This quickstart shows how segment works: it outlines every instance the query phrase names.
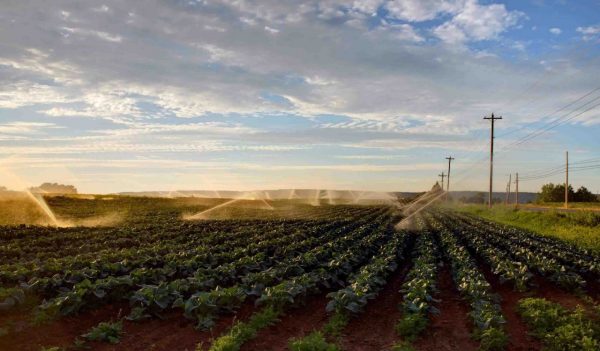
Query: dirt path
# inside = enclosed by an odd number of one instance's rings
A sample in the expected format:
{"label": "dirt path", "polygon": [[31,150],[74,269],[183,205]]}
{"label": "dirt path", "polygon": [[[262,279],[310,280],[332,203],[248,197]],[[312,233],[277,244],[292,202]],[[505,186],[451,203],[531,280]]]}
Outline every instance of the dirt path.
{"label": "dirt path", "polygon": [[389,350],[394,343],[400,339],[395,330],[395,326],[401,316],[399,305],[402,301],[402,295],[399,291],[410,268],[410,263],[405,263],[392,275],[389,282],[379,294],[376,299],[370,301],[367,305],[363,313],[353,318],[343,332],[342,345],[343,350],[348,351],[352,351]]}
{"label": "dirt path", "polygon": [[471,338],[472,330],[472,326],[468,316],[469,308],[462,300],[458,292],[454,287],[449,268],[446,266],[440,269],[438,286],[439,292],[435,297],[441,301],[436,305],[441,312],[437,315],[433,316],[429,325],[423,335],[413,344],[417,350],[426,351],[459,350],[464,351],[477,350],[479,344]]}
{"label": "dirt path", "polygon": [[325,309],[327,302],[325,294],[308,299],[305,305],[289,310],[276,324],[262,330],[258,334],[255,338],[242,346],[241,351],[254,351],[259,350],[263,351],[280,350],[288,350],[288,341],[293,338],[303,337],[314,330],[319,330],[327,321],[327,314]]}

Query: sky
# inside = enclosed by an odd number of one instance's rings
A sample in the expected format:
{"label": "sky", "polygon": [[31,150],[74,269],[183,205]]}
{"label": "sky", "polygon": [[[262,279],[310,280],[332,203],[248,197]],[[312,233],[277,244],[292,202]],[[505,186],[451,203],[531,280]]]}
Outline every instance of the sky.
{"label": "sky", "polygon": [[[563,182],[562,173],[535,180],[542,170],[563,165],[567,149],[572,163],[600,157],[600,108],[595,108],[600,86],[600,0],[559,1],[409,0],[339,0],[103,1],[52,1],[4,0],[0,9],[0,184],[15,189],[48,181],[74,184],[83,193],[155,190],[316,188],[388,191],[419,191],[429,189],[447,167],[446,156],[453,156],[451,187],[456,190],[487,190],[490,123],[482,118],[493,113],[504,118],[496,122],[494,189],[504,191],[510,173],[522,174],[521,191],[537,191],[543,182]],[[584,185],[594,192],[600,191],[600,168],[574,170],[570,176],[573,187]],[[524,142],[519,141],[560,117],[574,117]]]}

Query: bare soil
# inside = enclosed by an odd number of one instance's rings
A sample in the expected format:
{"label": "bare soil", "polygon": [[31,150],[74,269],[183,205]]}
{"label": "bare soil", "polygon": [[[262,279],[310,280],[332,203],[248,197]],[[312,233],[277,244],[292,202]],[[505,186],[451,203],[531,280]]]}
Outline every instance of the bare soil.
{"label": "bare soil", "polygon": [[91,328],[99,323],[104,321],[117,320],[119,314],[123,315],[126,311],[127,305],[119,304],[111,305],[95,310],[90,311],[74,316],[63,317],[57,320],[44,325],[36,326],[32,325],[30,321],[26,319],[22,319],[15,322],[9,334],[0,338],[0,351],[11,351],[15,350],[24,351],[38,351],[43,347],[61,347],[65,348],[72,345],[74,340],[81,335],[86,333]]}
{"label": "bare soil", "polygon": [[[162,319],[153,319],[137,322],[123,320],[123,334],[118,344],[112,344],[100,342],[85,342],[93,350],[108,351],[185,350],[194,351],[199,343],[208,348],[212,340],[228,330],[236,320],[244,320],[250,316],[254,309],[252,302],[247,302],[234,314],[223,316],[216,321],[216,325],[210,331],[200,331],[195,329],[193,321],[185,319],[180,311],[175,311],[165,314]],[[65,348],[72,347],[77,337],[82,340],[81,335],[86,333],[100,322],[115,321],[129,313],[129,308],[126,304],[106,306],[74,316],[64,317],[45,325],[35,326],[25,321],[19,321],[20,325],[13,326],[18,330],[0,338],[0,351],[39,351],[41,347],[60,347]]]}
{"label": "bare soil", "polygon": [[261,330],[255,338],[242,346],[241,351],[254,351],[259,350],[263,351],[280,350],[288,350],[288,343],[290,339],[303,337],[315,330],[319,330],[327,321],[328,316],[325,309],[327,302],[325,294],[307,299],[305,305],[294,308],[290,310],[275,324]]}

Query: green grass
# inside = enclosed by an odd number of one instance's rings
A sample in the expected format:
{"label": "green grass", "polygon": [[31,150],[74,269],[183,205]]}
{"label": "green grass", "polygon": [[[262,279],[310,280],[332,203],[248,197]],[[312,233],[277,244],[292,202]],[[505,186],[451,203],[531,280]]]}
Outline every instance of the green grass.
{"label": "green grass", "polygon": [[499,206],[493,207],[491,210],[484,206],[480,205],[469,205],[455,208],[461,211],[476,215],[493,221],[518,227],[532,231],[542,235],[559,238],[573,243],[583,248],[590,249],[600,253],[600,213],[585,211],[571,212],[567,213],[552,210],[545,212],[538,212],[516,209],[511,207]]}
{"label": "green grass", "polygon": [[[574,209],[600,209],[600,202],[569,202],[569,208]],[[535,203],[528,205],[523,206],[542,207],[547,207],[564,208],[564,202],[543,202],[541,203]]]}

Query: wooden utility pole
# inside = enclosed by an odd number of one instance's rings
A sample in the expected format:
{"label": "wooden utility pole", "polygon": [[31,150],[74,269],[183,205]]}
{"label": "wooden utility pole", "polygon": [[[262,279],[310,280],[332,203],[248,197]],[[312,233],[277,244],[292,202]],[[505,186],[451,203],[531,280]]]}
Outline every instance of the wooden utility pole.
{"label": "wooden utility pole", "polygon": [[564,207],[567,208],[568,208],[568,204],[569,182],[569,164],[568,151],[566,151],[566,170],[565,189],[565,202]]}
{"label": "wooden utility pole", "polygon": [[507,205],[510,201],[511,189],[512,178],[512,174],[509,174],[508,191],[508,198]]}
{"label": "wooden utility pole", "polygon": [[446,176],[447,175],[443,172],[437,176],[441,177],[441,188],[443,192],[444,189],[444,180]]}
{"label": "wooden utility pole", "polygon": [[518,207],[519,205],[519,182],[518,171],[516,174],[516,178],[515,182],[516,186],[516,194],[515,203],[515,207]]}
{"label": "wooden utility pole", "polygon": [[509,174],[509,180],[506,187],[506,192],[505,205],[508,205],[510,200],[510,196],[511,178],[511,174]]}
{"label": "wooden utility pole", "polygon": [[448,196],[450,191],[450,179],[451,165],[451,161],[455,159],[451,156],[445,158],[448,160],[448,166],[447,179],[447,183],[446,192],[447,192],[446,196],[446,200],[448,200]]}
{"label": "wooden utility pole", "polygon": [[493,207],[492,206],[493,198],[492,200],[493,194],[493,164],[494,142],[494,124],[495,120],[499,120],[503,118],[501,116],[497,117],[496,117],[492,112],[491,117],[484,117],[483,119],[492,121],[491,122],[490,147],[490,169],[489,192],[489,208]]}

